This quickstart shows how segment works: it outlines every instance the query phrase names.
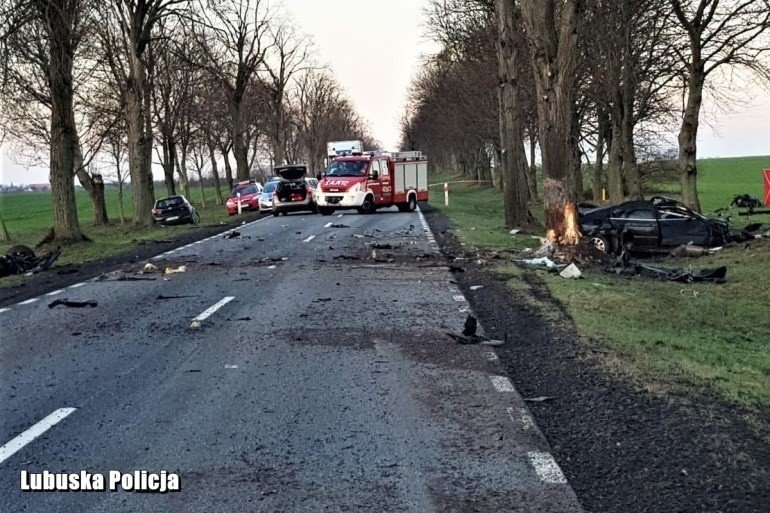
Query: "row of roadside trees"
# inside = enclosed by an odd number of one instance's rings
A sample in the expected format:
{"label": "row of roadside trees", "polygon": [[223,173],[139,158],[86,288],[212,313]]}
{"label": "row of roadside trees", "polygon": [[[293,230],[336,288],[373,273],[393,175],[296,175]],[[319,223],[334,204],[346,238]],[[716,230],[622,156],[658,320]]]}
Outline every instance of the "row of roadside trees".
{"label": "row of roadside trees", "polygon": [[[640,162],[667,132],[679,134],[677,166],[683,202],[700,211],[697,188],[697,140],[704,94],[708,93],[724,104],[736,80],[770,82],[770,0],[432,0],[428,11],[430,32],[443,48],[414,79],[409,110],[402,123],[402,146],[429,151],[438,167],[460,170],[468,177],[490,181],[503,190],[507,227],[531,225],[530,203],[543,201],[549,240],[570,245],[578,240],[576,203],[588,195],[598,202],[605,189],[610,202],[641,198],[644,192]],[[542,160],[542,174],[535,173],[536,153]],[[585,163],[592,163],[590,176],[584,177]],[[590,183],[590,193],[584,193],[584,181]]]}
{"label": "row of roadside trees", "polygon": [[[133,222],[143,227],[152,224],[151,210],[155,199],[153,168],[162,169],[167,194],[187,192],[191,174],[207,172],[214,178],[217,203],[222,203],[221,173],[230,188],[235,180],[247,180],[266,163],[306,162],[314,173],[323,162],[326,141],[338,138],[358,138],[371,141],[366,125],[328,69],[312,59],[313,43],[293,26],[281,11],[261,0],[0,0],[0,125],[18,153],[33,156],[48,155],[53,211],[51,238],[61,243],[84,239],[75,206],[75,177],[92,197],[94,224],[108,223],[103,182],[95,168],[115,167],[118,181],[130,180]],[[127,162],[128,173],[121,171]]]}

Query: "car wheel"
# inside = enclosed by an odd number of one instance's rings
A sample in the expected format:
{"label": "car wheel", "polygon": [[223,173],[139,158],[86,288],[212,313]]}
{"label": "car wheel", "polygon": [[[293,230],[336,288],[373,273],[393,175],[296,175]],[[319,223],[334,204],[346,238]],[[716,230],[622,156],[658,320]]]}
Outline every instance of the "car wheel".
{"label": "car wheel", "polygon": [[278,217],[280,213],[278,211],[274,210],[272,213],[273,217]]}
{"label": "car wheel", "polygon": [[591,245],[598,250],[607,253],[611,253],[611,247],[609,241],[606,237],[600,236],[592,236],[589,240],[590,245]]}
{"label": "car wheel", "polygon": [[192,224],[197,225],[200,223],[200,214],[196,211],[194,212],[193,212],[191,216],[191,220]]}
{"label": "car wheel", "polygon": [[371,195],[367,195],[364,200],[362,206],[358,208],[358,212],[362,214],[372,214],[375,210],[375,206],[373,197]]}
{"label": "car wheel", "polygon": [[415,211],[417,204],[416,200],[416,196],[413,194],[409,196],[409,199],[407,205],[407,212],[411,212]]}

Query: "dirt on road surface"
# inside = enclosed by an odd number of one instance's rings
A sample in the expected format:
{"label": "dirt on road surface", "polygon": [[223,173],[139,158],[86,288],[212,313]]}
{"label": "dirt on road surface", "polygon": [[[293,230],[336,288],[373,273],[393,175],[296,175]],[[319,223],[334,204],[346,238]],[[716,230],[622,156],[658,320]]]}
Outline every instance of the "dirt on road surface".
{"label": "dirt on road surface", "polygon": [[[479,264],[471,257],[454,275],[486,329],[493,334],[507,333],[510,343],[496,351],[523,397],[548,399],[528,404],[587,511],[614,513],[652,512],[659,513],[692,512],[768,513],[770,506],[770,412],[745,411],[709,395],[695,397],[658,395],[645,391],[609,371],[602,359],[609,356],[596,345],[581,342],[567,311],[550,295],[535,273],[527,273],[526,283],[514,290],[505,284],[512,276],[495,273],[495,260]],[[445,255],[450,258],[469,255],[452,234],[448,220],[437,210],[426,206],[423,210]],[[533,295],[545,309],[533,306],[527,295]],[[470,287],[479,285],[485,288],[474,291]]]}

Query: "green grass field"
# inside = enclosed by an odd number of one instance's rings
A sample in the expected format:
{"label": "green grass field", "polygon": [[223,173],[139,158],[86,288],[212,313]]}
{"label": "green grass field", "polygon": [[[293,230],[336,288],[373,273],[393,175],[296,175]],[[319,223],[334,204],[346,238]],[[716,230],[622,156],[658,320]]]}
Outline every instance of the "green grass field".
{"label": "green grass field", "polygon": [[[86,191],[78,189],[77,194],[78,213],[82,231],[94,242],[77,244],[65,247],[60,258],[60,263],[77,263],[100,258],[127,250],[144,240],[159,239],[166,239],[180,233],[200,228],[191,225],[173,226],[168,227],[136,228],[131,222],[130,218],[132,210],[130,190],[126,190],[124,197],[124,206],[126,214],[129,218],[125,225],[121,225],[119,219],[119,204],[116,189],[108,188],[106,192],[106,200],[110,226],[94,227],[92,223],[91,203]],[[12,245],[23,244],[33,247],[42,239],[50,228],[52,215],[50,193],[31,193],[0,195],[0,211],[12,240],[8,243],[0,243],[0,250],[3,251]],[[192,187],[189,198],[201,214],[201,226],[220,224],[228,219],[224,206],[215,206],[215,196],[213,187],[205,188],[206,207],[201,206],[199,189]],[[158,197],[166,192],[164,190],[155,190]],[[3,286],[9,280],[4,280]]]}
{"label": "green grass field", "polygon": [[[701,284],[688,285],[635,278],[620,278],[597,271],[589,273],[582,280],[566,280],[554,275],[538,272],[552,293],[566,308],[587,344],[598,344],[611,351],[605,360],[608,368],[629,378],[642,387],[658,393],[667,393],[684,390],[696,394],[714,394],[740,405],[765,408],[770,405],[770,280],[770,239],[753,244],[750,250],[734,247],[704,258],[677,260],[674,265],[702,268],[724,265],[728,267],[728,283],[723,285]],[[437,193],[433,203],[447,214],[455,226],[455,232],[466,245],[501,250],[514,250],[539,244],[526,233],[511,237],[502,223],[502,200],[499,192],[485,187],[457,185],[451,187],[449,207],[444,207]],[[726,159],[707,159],[700,162],[699,190],[704,213],[727,206],[734,194],[748,193],[763,199],[762,168],[770,168],[770,156]],[[526,270],[507,264],[500,267],[501,272],[512,274],[509,287],[520,292],[528,287],[522,277]],[[732,215],[732,224],[739,228],[750,222],[763,222],[770,229],[770,215],[755,216],[751,219]],[[676,191],[676,184],[664,184],[663,190]],[[450,180],[450,176],[436,176],[433,181]],[[533,214],[540,215],[541,206],[534,205]]]}

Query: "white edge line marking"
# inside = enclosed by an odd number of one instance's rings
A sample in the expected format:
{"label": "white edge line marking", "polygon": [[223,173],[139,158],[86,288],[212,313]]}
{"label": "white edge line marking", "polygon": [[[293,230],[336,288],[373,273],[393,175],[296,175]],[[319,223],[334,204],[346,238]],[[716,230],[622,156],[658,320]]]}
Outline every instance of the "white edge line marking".
{"label": "white edge line marking", "polygon": [[225,365],[225,369],[237,369],[239,368],[238,365]]}
{"label": "white edge line marking", "polygon": [[303,240],[304,243],[308,243],[312,241],[312,240],[317,237],[314,235],[312,235]]}
{"label": "white edge line marking", "polygon": [[525,430],[534,429],[535,426],[533,418],[529,414],[526,408],[520,408],[508,407],[507,412],[513,423],[517,425],[520,424],[522,429]]}
{"label": "white edge line marking", "polygon": [[558,484],[565,484],[567,481],[562,471],[551,454],[546,452],[529,452],[528,456],[539,478],[544,482]]}
{"label": "white edge line marking", "polygon": [[487,352],[486,353],[486,357],[488,361],[496,361],[500,359],[494,351],[489,351]]}
{"label": "white edge line marking", "polygon": [[18,303],[18,305],[24,305],[31,304],[39,300],[41,298],[37,297],[36,298],[32,298]]}
{"label": "white edge line marking", "polygon": [[201,322],[205,320],[221,308],[236,298],[229,296],[224,298],[212,306],[207,309],[199,315],[192,320]]}
{"label": "white edge line marking", "polygon": [[68,288],[72,289],[80,287],[85,285],[87,283],[83,282],[79,282],[81,283],[77,283],[70,286]]}
{"label": "white edge line marking", "polygon": [[60,294],[64,292],[64,289],[61,289],[57,290],[47,293],[46,296],[52,296]]}
{"label": "white edge line marking", "polygon": [[458,302],[465,302],[466,300],[464,296],[462,295],[453,295],[453,299]]}
{"label": "white edge line marking", "polygon": [[55,425],[75,411],[77,408],[62,408],[56,410],[22,433],[1,447],[0,448],[0,464],[4,461]]}
{"label": "white edge line marking", "polygon": [[341,218],[343,217],[343,214],[340,214],[336,217]]}
{"label": "white edge line marking", "polygon": [[5,311],[9,311],[12,309],[8,307],[5,308],[0,308],[0,313],[7,312]]}
{"label": "white edge line marking", "polygon": [[489,377],[495,389],[499,392],[514,392],[515,388],[509,378],[504,376],[495,375]]}

